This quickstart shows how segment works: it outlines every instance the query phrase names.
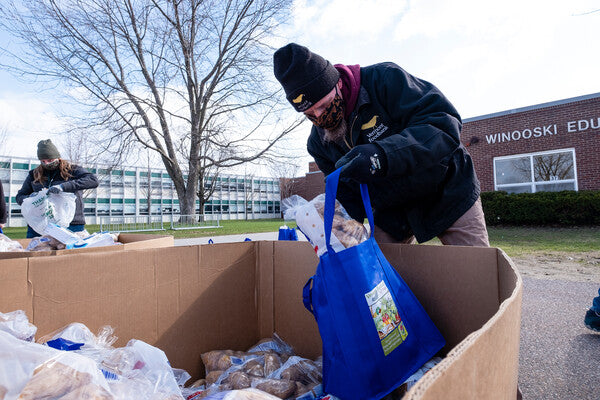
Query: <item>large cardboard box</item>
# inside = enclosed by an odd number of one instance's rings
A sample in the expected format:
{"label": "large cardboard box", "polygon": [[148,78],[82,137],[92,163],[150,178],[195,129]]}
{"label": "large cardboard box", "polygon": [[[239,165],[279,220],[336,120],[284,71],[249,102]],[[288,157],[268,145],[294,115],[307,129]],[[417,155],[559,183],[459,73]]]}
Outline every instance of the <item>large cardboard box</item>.
{"label": "large cardboard box", "polygon": [[[174,246],[174,239],[172,235],[139,234],[133,233],[120,233],[117,240],[124,245],[96,247],[64,250],[40,251],[8,252],[0,252],[0,259],[38,257],[71,254],[78,254],[92,252],[105,252],[151,248],[170,247]],[[16,239],[26,249],[29,244],[31,239]]]}
{"label": "large cardboard box", "polygon": [[[24,309],[38,329],[38,337],[58,329],[71,322],[83,322],[94,331],[107,324],[113,326],[119,339],[116,345],[124,345],[131,337],[144,340],[164,350],[173,366],[185,369],[196,378],[203,375],[202,352],[219,349],[246,350],[260,339],[276,332],[302,356],[314,358],[321,354],[321,343],[316,322],[302,305],[302,287],[315,270],[318,260],[308,242],[249,242],[111,252],[89,253],[0,260],[0,312]],[[446,339],[447,345],[442,351],[445,359],[414,386],[405,397],[411,399],[515,399],[517,383],[522,281],[510,259],[499,249],[410,245],[383,245],[381,249],[415,293]]]}

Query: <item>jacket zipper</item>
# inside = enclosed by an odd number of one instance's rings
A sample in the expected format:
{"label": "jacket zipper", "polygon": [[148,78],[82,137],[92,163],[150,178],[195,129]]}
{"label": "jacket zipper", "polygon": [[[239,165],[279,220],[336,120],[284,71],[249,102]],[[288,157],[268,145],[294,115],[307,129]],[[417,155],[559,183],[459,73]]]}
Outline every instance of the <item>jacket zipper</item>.
{"label": "jacket zipper", "polygon": [[352,122],[350,132],[349,130],[350,136],[350,140],[351,144],[348,143],[345,136],[344,137],[344,141],[347,146],[349,149],[350,151],[353,147],[352,138],[353,128],[354,124],[358,117],[358,113],[357,113]]}

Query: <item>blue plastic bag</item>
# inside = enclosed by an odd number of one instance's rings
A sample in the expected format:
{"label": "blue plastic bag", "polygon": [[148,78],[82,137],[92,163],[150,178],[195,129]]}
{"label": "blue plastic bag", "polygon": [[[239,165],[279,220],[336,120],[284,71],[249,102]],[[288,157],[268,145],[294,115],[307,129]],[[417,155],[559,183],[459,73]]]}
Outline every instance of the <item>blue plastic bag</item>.
{"label": "blue plastic bag", "polygon": [[441,349],[446,344],[442,336],[404,281],[386,259],[373,238],[373,215],[366,185],[361,185],[361,194],[371,229],[371,237],[364,242],[336,253],[331,246],[330,240],[339,173],[338,169],[328,176],[326,183],[326,195],[324,219],[327,252],[322,255],[315,275],[309,279],[305,286],[303,295],[306,308],[315,316],[323,344],[323,381],[324,391],[345,400],[359,399],[364,400],[382,398],[400,385]]}
{"label": "blue plastic bag", "polygon": [[278,240],[298,241],[297,233],[295,229],[296,228],[289,228],[286,226],[284,226],[279,228]]}

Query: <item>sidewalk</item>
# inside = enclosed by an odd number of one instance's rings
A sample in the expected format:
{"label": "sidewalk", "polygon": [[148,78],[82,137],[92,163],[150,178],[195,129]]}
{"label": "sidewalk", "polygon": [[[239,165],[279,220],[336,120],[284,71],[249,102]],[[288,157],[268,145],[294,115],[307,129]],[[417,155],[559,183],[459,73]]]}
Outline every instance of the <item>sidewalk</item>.
{"label": "sidewalk", "polygon": [[[214,243],[220,243],[243,242],[247,238],[253,241],[269,240],[278,240],[278,232],[264,232],[262,233],[253,233],[233,235],[214,236],[180,239],[175,239],[175,246],[182,246],[202,244],[207,244],[211,238]],[[298,231],[298,241],[307,241],[303,234]]]}

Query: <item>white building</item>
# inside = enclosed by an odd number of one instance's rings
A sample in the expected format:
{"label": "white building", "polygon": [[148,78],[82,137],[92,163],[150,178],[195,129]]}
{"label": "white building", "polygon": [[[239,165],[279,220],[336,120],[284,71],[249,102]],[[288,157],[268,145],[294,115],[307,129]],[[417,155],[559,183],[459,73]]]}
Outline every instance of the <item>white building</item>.
{"label": "white building", "polygon": [[[172,214],[180,214],[179,203],[174,186],[165,169],[138,167],[109,168],[101,165],[81,165],[91,172],[95,173],[99,181],[99,188],[84,192],[84,212],[87,224],[99,224],[102,217],[135,216],[148,215],[149,209],[152,215],[162,215],[164,221],[169,221]],[[215,191],[204,207],[205,219],[259,219],[280,217],[280,190],[278,180],[264,177],[247,177],[236,175],[222,175],[217,178]],[[16,195],[26,178],[29,171],[39,165],[39,160],[18,157],[0,156],[0,178],[4,187],[5,198],[9,214],[8,226],[25,226],[26,224],[21,214],[20,207],[16,202]],[[199,201],[196,199],[196,213],[199,213]]]}

